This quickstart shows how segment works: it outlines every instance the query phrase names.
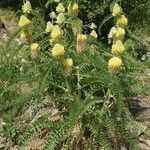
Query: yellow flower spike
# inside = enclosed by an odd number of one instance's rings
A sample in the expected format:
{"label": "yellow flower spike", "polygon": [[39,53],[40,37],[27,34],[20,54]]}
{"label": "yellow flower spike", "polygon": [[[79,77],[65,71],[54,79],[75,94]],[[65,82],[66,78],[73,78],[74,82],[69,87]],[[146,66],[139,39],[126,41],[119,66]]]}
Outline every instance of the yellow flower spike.
{"label": "yellow flower spike", "polygon": [[58,14],[57,18],[55,19],[57,19],[56,23],[59,24],[61,24],[65,22],[65,17],[63,13],[59,13],[61,14]]}
{"label": "yellow flower spike", "polygon": [[116,57],[112,57],[108,62],[108,70],[112,73],[114,74],[119,72],[123,64],[123,63],[121,59],[122,58]]}
{"label": "yellow flower spike", "polygon": [[122,8],[116,3],[113,8],[112,13],[113,16],[117,16],[121,15],[122,11]]}
{"label": "yellow flower spike", "polygon": [[52,56],[55,58],[60,58],[64,56],[64,46],[57,43],[58,44],[55,44],[52,50]]}
{"label": "yellow flower spike", "polygon": [[121,15],[121,16],[117,18],[117,26],[124,28],[125,27],[128,25],[128,19],[123,15]]}
{"label": "yellow flower spike", "polygon": [[95,30],[92,30],[92,32],[90,34],[92,37],[96,39],[98,36]]}
{"label": "yellow flower spike", "polygon": [[77,36],[77,40],[78,42],[82,41],[86,41],[87,39],[87,35],[85,34],[78,34]]}
{"label": "yellow flower spike", "polygon": [[23,15],[20,17],[19,23],[19,27],[23,27],[21,28],[28,26],[30,22],[30,20],[26,17]]}
{"label": "yellow flower spike", "polygon": [[52,32],[54,27],[54,25],[49,21],[48,21],[46,26],[46,30],[44,30],[48,33]]}
{"label": "yellow flower spike", "polygon": [[72,67],[73,65],[73,60],[70,58],[68,58],[63,61],[63,66],[66,67]]}
{"label": "yellow flower spike", "polygon": [[63,70],[64,76],[69,77],[70,76],[72,72],[73,60],[70,58],[65,59],[62,63],[63,65]]}
{"label": "yellow flower spike", "polygon": [[32,11],[32,7],[30,1],[27,1],[23,4],[22,9],[23,13],[28,13],[28,14]]}
{"label": "yellow flower spike", "polygon": [[85,51],[87,39],[87,35],[85,34],[86,35],[82,34],[78,34],[77,36],[77,40],[76,49],[78,54],[80,54]]}
{"label": "yellow flower spike", "polygon": [[33,43],[33,45],[32,43],[30,47],[31,51],[31,58],[34,59],[38,57],[40,47],[38,43]]}
{"label": "yellow flower spike", "polygon": [[56,39],[60,38],[63,34],[63,32],[59,26],[57,24],[55,27],[54,25],[53,31],[51,33],[51,37],[52,39]]}
{"label": "yellow flower spike", "polygon": [[97,27],[93,22],[90,27],[90,29],[94,29],[93,30],[97,28]]}
{"label": "yellow flower spike", "polygon": [[117,28],[116,37],[118,38],[126,36],[125,35],[125,29],[120,27]]}
{"label": "yellow flower spike", "polygon": [[117,40],[112,46],[112,54],[116,55],[120,55],[124,53],[123,52],[125,51],[125,48],[123,44],[120,40]]}
{"label": "yellow flower spike", "polygon": [[57,7],[56,8],[56,12],[59,13],[64,13],[65,12],[65,8],[62,3],[59,3]]}
{"label": "yellow flower spike", "polygon": [[71,7],[71,5],[70,3],[68,7],[67,10],[68,8],[68,13],[72,14],[73,15],[78,15],[79,9],[79,5],[76,3],[74,3]]}

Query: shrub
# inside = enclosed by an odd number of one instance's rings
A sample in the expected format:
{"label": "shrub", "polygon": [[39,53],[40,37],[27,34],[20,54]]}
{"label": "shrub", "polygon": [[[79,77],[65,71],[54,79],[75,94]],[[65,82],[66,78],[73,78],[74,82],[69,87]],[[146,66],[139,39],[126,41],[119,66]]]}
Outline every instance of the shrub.
{"label": "shrub", "polygon": [[[127,24],[127,17],[123,24],[123,28],[118,22],[109,34],[109,40],[112,44],[112,50],[101,43],[97,38],[96,26],[93,24],[87,29],[83,30],[83,22],[78,17],[79,8],[77,3],[70,3],[68,9],[68,13],[65,9],[64,5],[59,3],[56,7],[57,15],[53,14],[47,24],[43,21],[44,17],[37,11],[33,11],[29,5],[25,6],[24,13],[19,22],[20,28],[16,35],[12,36],[2,51],[1,56],[1,71],[1,81],[3,84],[1,95],[2,101],[0,101],[0,112],[3,113],[3,117],[6,124],[3,131],[5,136],[12,139],[14,143],[18,145],[19,148],[23,148],[32,137],[40,134],[46,127],[52,130],[43,148],[49,150],[65,148],[72,149],[80,144],[85,149],[101,148],[106,149],[119,149],[122,147],[129,149],[136,149],[138,146],[136,136],[137,133],[145,132],[145,127],[137,123],[132,117],[128,109],[128,93],[134,92],[131,87],[138,85],[135,75],[142,74],[145,67],[141,62],[137,60],[127,51],[124,44],[125,27]],[[51,98],[49,101],[59,112],[55,114],[47,114],[42,116],[31,123],[32,125],[27,128],[17,127],[12,123],[13,119],[17,116],[26,104],[33,100],[43,107],[45,106],[44,100],[47,95]],[[114,18],[117,22],[124,13],[121,7],[116,3],[112,9]],[[26,42],[18,46],[11,47],[12,40],[19,34]],[[24,85],[31,90],[24,91]],[[122,27],[124,30],[118,30]],[[88,34],[89,30],[91,34]]]}

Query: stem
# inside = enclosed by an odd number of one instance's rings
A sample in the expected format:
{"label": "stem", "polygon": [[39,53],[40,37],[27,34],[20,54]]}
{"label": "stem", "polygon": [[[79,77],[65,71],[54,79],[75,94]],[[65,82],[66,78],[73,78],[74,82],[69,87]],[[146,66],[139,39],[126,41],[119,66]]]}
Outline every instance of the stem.
{"label": "stem", "polygon": [[81,81],[80,74],[80,70],[79,66],[75,67],[77,68],[77,82],[78,96],[79,101],[81,98],[81,90],[80,79]]}

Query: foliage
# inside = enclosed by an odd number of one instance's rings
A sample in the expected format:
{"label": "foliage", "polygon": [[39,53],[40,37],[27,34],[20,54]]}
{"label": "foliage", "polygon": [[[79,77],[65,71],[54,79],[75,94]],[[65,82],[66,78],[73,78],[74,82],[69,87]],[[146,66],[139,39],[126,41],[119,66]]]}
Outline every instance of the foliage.
{"label": "foliage", "polygon": [[[138,149],[136,134],[140,131],[144,132],[143,126],[136,124],[137,129],[133,133],[131,129],[135,126],[135,122],[129,111],[128,93],[133,94],[140,92],[137,80],[135,77],[138,74],[143,74],[146,67],[146,63],[143,63],[134,56],[134,49],[131,48],[133,43],[126,42],[125,46],[126,50],[122,56],[118,56],[122,59],[124,66],[115,72],[115,73],[108,70],[108,60],[113,56],[110,50],[110,48],[88,34],[80,35],[80,39],[72,30],[75,22],[81,21],[74,13],[70,14],[66,12],[64,14],[67,19],[61,24],[58,24],[63,31],[64,35],[59,34],[60,37],[56,39],[52,39],[49,33],[45,32],[46,23],[44,20],[44,16],[39,10],[31,11],[31,14],[26,14],[24,15],[30,19],[31,25],[19,29],[8,41],[2,49],[1,54],[0,80],[2,84],[1,89],[0,113],[2,114],[5,124],[3,131],[4,136],[11,139],[19,148],[23,148],[32,138],[40,134],[45,128],[49,128],[52,130],[49,135],[48,139],[44,145],[43,149],[48,150],[60,149],[67,146],[73,150],[74,144],[81,141],[84,150],[87,147],[92,150],[95,145],[95,149],[120,149],[124,147],[128,149]],[[27,128],[17,128],[13,122],[14,118],[19,115],[24,106],[30,102],[31,100],[40,104],[42,104],[46,96],[50,96],[53,107],[58,109],[58,114],[47,114],[40,117]],[[85,11],[90,21],[96,15],[91,16],[89,13],[93,12],[95,14],[95,11],[87,9],[88,13],[84,10],[93,2],[89,1],[81,1],[81,13],[78,17],[85,18],[82,11]],[[104,10],[109,8],[110,2],[94,3],[98,8],[97,16],[102,13],[105,16]],[[60,57],[54,57],[53,53],[52,53],[54,45],[58,42],[65,47],[65,55],[62,50],[57,55]],[[24,43],[18,46],[14,42],[14,38],[24,31],[29,36],[25,36]],[[31,51],[30,46],[34,43],[39,43],[39,49],[35,49],[35,51]],[[78,24],[81,31],[77,33],[87,33],[91,30],[90,28],[82,30],[82,25]],[[61,62],[70,57],[73,61],[73,64],[65,64]],[[28,85],[29,91],[24,90],[24,85]],[[50,20],[53,24],[58,25],[53,19]],[[55,120],[56,115],[59,118]],[[83,4],[87,2],[87,6]]]}

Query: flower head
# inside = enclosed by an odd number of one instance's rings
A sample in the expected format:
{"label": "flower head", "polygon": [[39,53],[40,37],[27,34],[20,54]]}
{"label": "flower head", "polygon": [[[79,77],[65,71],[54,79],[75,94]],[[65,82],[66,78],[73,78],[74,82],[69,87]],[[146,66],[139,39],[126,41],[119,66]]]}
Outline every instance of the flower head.
{"label": "flower head", "polygon": [[20,27],[25,27],[29,25],[30,21],[28,18],[23,15],[20,17],[19,24]]}
{"label": "flower head", "polygon": [[35,43],[31,44],[31,50],[39,50],[39,44],[38,43]]}
{"label": "flower head", "polygon": [[111,73],[117,73],[121,68],[123,64],[123,63],[121,59],[122,58],[116,57],[112,57],[108,62],[108,68]]}
{"label": "flower head", "polygon": [[112,13],[113,16],[119,16],[122,12],[122,8],[116,3],[113,8]]}
{"label": "flower head", "polygon": [[68,11],[70,14],[77,15],[79,11],[79,5],[76,3],[72,4],[74,5],[69,4],[68,9]]}
{"label": "flower head", "polygon": [[116,32],[116,36],[117,38],[124,37],[125,33],[125,29],[120,27],[118,27]]}
{"label": "flower head", "polygon": [[56,23],[59,24],[60,24],[64,23],[65,19],[65,17],[63,13],[61,13],[57,16],[56,20],[57,19]]}
{"label": "flower head", "polygon": [[72,67],[73,63],[73,60],[70,58],[68,58],[63,61],[63,66],[66,67]]}
{"label": "flower head", "polygon": [[92,37],[97,38],[98,36],[95,30],[92,30],[92,32],[90,34]]}
{"label": "flower head", "polygon": [[112,46],[112,53],[115,55],[121,55],[125,50],[125,48],[123,44],[120,40],[117,40]]}
{"label": "flower head", "polygon": [[57,43],[58,44],[55,44],[52,50],[52,56],[55,58],[59,58],[64,56],[64,46]]}
{"label": "flower head", "polygon": [[49,20],[47,23],[46,30],[44,30],[48,33],[53,31],[54,26]]}
{"label": "flower head", "polygon": [[98,27],[93,23],[92,23],[90,27],[90,28],[94,30],[95,29]]}
{"label": "flower head", "polygon": [[65,12],[65,8],[62,3],[59,3],[57,7],[56,8],[56,12],[59,13],[64,13]]}
{"label": "flower head", "polygon": [[80,42],[88,40],[87,39],[87,35],[85,34],[78,34],[77,37],[77,41]]}
{"label": "flower head", "polygon": [[60,38],[63,34],[63,32],[57,24],[55,27],[54,25],[53,32],[52,30],[51,35],[52,39],[56,39]]}
{"label": "flower head", "polygon": [[27,1],[23,4],[22,9],[23,13],[29,13],[33,10],[32,9],[30,1]]}
{"label": "flower head", "polygon": [[122,28],[128,25],[128,19],[123,15],[121,15],[121,16],[117,18],[117,26],[122,27]]}

